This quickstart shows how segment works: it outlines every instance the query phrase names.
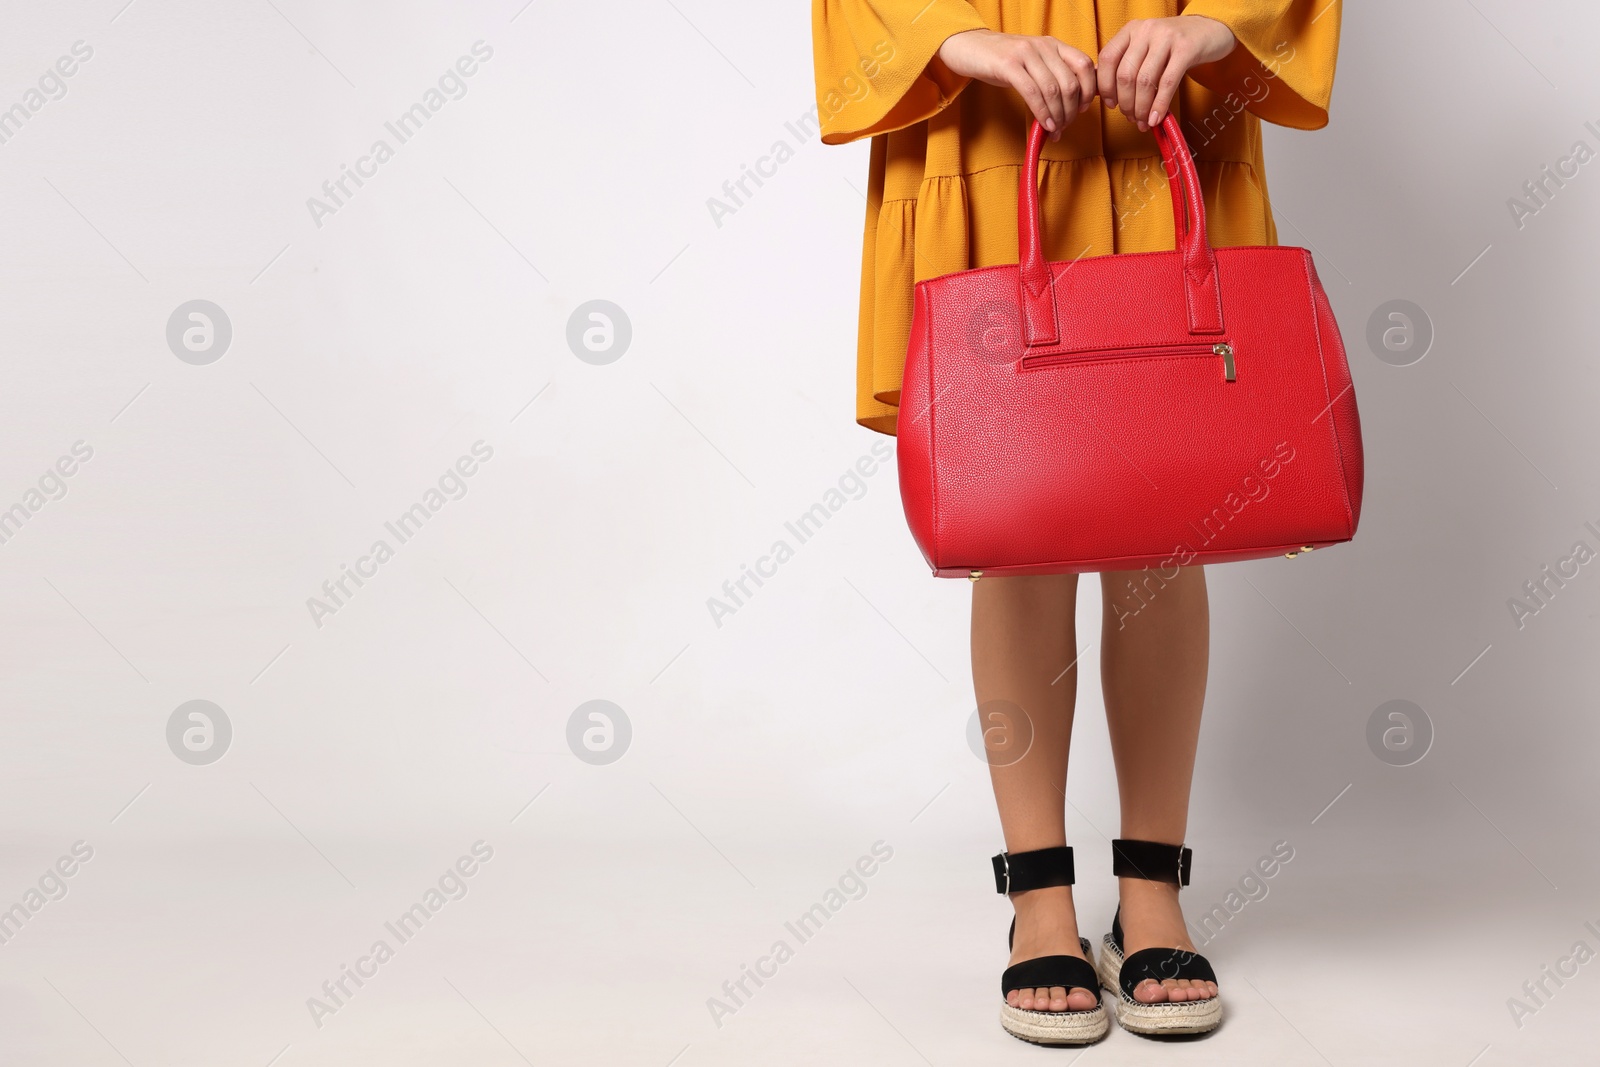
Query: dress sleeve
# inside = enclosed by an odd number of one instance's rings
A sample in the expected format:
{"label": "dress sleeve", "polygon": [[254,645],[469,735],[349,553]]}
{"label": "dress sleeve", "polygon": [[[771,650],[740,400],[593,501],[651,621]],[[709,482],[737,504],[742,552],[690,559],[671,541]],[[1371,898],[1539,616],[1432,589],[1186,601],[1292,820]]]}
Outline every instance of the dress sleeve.
{"label": "dress sleeve", "polygon": [[968,0],[811,0],[815,81],[821,137],[824,144],[840,144],[906,127],[934,116],[950,104],[970,79],[953,74],[937,57],[938,48],[953,34],[987,26]]}
{"label": "dress sleeve", "polygon": [[1194,67],[1188,74],[1194,81],[1222,95],[1235,94],[1248,110],[1264,121],[1300,129],[1317,129],[1326,125],[1336,63],[1341,20],[1341,0],[1189,0],[1181,14],[1207,16],[1228,26],[1239,43],[1234,52],[1222,60]]}

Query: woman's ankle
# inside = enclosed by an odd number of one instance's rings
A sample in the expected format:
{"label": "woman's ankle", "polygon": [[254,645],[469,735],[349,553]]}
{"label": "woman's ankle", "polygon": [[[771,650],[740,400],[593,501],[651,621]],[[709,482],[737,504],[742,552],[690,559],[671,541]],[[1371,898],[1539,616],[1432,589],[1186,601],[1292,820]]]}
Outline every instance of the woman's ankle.
{"label": "woman's ankle", "polygon": [[1119,915],[1128,951],[1149,947],[1193,948],[1192,943],[1181,908],[1178,885],[1122,877],[1119,881]]}
{"label": "woman's ankle", "polygon": [[1017,939],[1019,944],[1024,938],[1031,942],[1046,941],[1063,941],[1075,946],[1078,935],[1078,925],[1070,886],[1055,886],[1013,894],[1010,898],[1015,909]]}

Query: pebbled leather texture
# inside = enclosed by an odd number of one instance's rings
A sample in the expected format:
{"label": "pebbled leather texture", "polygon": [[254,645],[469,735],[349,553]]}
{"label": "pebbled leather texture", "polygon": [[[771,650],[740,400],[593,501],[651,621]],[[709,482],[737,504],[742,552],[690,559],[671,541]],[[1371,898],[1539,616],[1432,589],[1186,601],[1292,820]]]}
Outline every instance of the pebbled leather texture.
{"label": "pebbled leather texture", "polygon": [[[1046,263],[1039,231],[1037,176],[1044,129],[1033,123],[1018,198],[1020,263],[958,272],[917,283],[897,427],[900,494],[911,532],[934,574],[949,577],[1155,568],[1154,583],[1171,567],[1277,555],[1349,541],[1357,530],[1364,459],[1354,391],[1338,327],[1308,251],[1294,246],[1210,247],[1197,174],[1175,117],[1167,116],[1158,133],[1178,223],[1176,249]],[[1214,346],[1231,346],[1231,364]]]}

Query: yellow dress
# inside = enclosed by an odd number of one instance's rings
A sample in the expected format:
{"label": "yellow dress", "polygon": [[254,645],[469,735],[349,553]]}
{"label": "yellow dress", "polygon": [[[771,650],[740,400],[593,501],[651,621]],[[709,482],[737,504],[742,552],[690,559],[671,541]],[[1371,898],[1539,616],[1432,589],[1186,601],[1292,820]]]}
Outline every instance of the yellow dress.
{"label": "yellow dress", "polygon": [[[1019,174],[1031,113],[1016,92],[956,76],[937,59],[937,49],[950,35],[972,28],[1054,37],[1094,58],[1128,20],[1189,14],[1214,18],[1230,27],[1239,45],[1228,58],[1191,69],[1173,106],[1196,157],[1214,246],[1278,243],[1263,168],[1260,120],[1308,130],[1326,125],[1340,30],[1341,0],[930,0],[812,0],[813,48],[821,140],[834,145],[871,137],[859,318],[856,418],[865,427],[893,435],[916,281],[956,271],[1017,261],[1016,203]],[[1165,175],[1153,137],[1098,101],[1044,148],[1039,178],[1044,249],[1049,260],[1173,248],[1173,218]]]}

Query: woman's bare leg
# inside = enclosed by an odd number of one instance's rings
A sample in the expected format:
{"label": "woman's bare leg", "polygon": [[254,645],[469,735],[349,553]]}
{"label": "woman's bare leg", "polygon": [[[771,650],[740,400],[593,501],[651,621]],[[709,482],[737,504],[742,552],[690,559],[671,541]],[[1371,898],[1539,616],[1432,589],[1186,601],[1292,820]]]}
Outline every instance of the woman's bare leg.
{"label": "woman's bare leg", "polygon": [[[1121,803],[1121,837],[1174,844],[1185,840],[1190,791],[1207,676],[1209,644],[1208,598],[1202,566],[1179,568],[1176,577],[1166,578],[1154,571],[1104,573],[1101,577],[1104,609],[1101,662],[1105,704]],[[1122,877],[1119,886],[1125,952],[1130,953],[1153,946],[1194,950],[1178,902],[1178,887],[1168,883]],[[1135,989],[1135,998],[1143,1002],[1199,1000],[1217,995],[1216,983],[1170,979],[1158,984],[1151,978]]]}
{"label": "woman's bare leg", "polygon": [[[1007,852],[1021,852],[1065,844],[1064,795],[1077,678],[1075,632],[1076,575],[983,578],[973,584],[971,645],[974,685]],[[1017,920],[1011,963],[1047,955],[1082,955],[1070,888],[1063,885],[1012,894]],[[1055,988],[1014,991],[1007,999],[1015,1007],[1034,1010],[1091,1010],[1096,1004],[1092,990]]]}

